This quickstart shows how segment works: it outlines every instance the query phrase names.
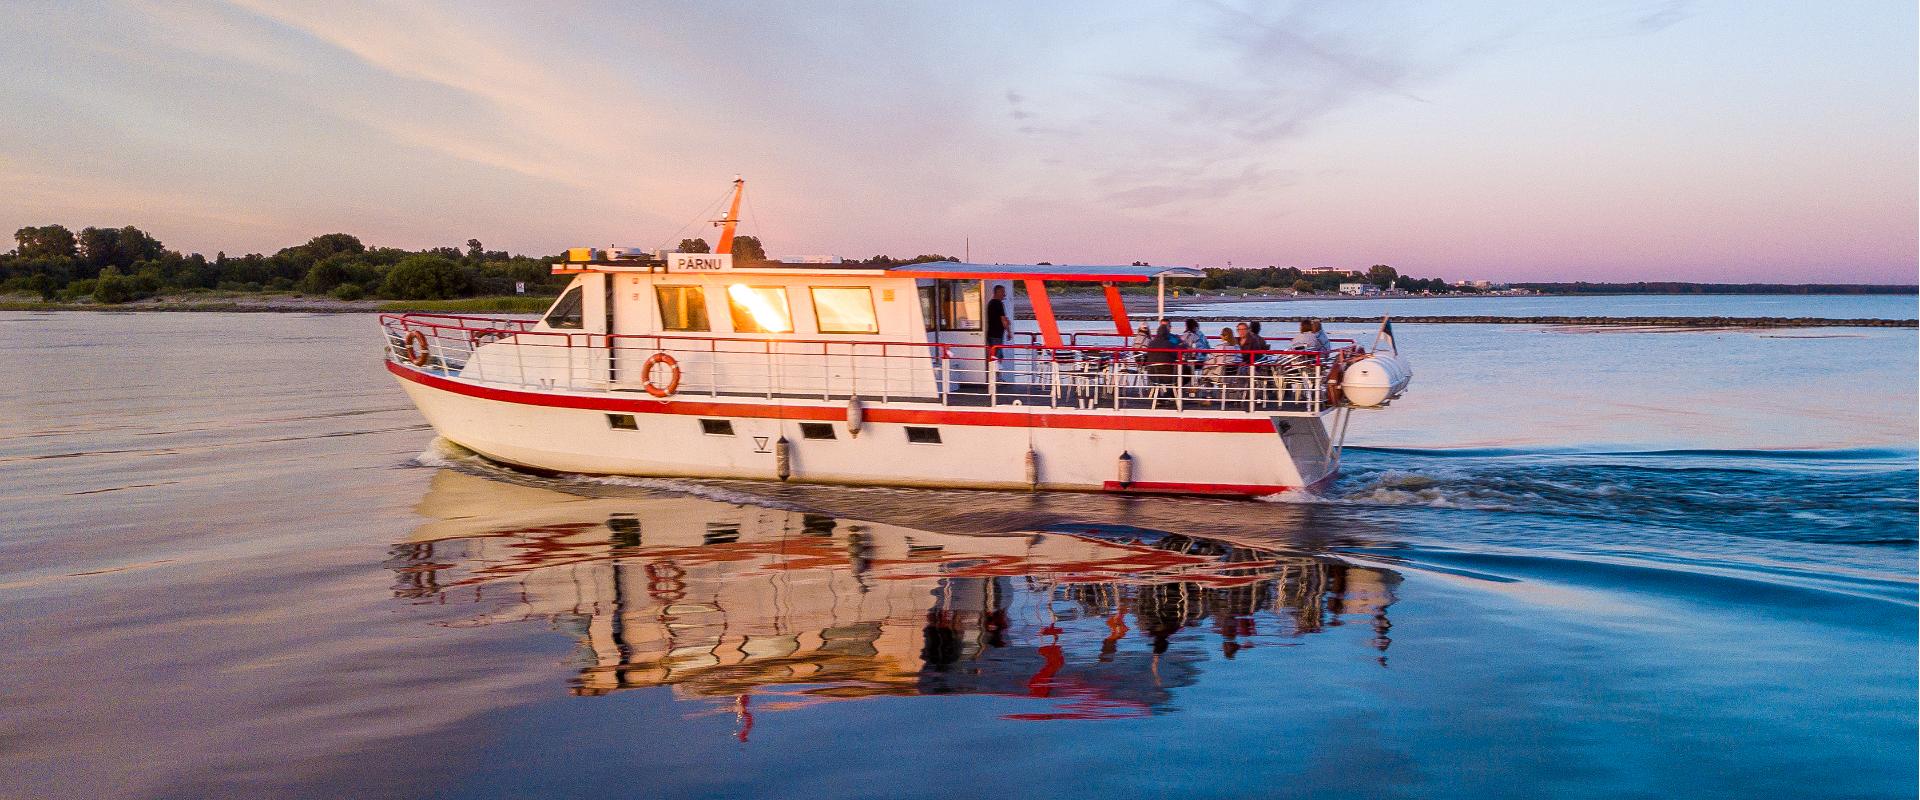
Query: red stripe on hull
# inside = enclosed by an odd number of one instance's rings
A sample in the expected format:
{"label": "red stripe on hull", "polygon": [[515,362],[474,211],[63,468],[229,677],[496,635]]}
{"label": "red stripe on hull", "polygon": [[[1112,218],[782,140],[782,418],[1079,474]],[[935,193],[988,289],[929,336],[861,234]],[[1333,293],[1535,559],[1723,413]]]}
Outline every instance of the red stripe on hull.
{"label": "red stripe on hull", "polygon": [[[804,406],[583,396],[523,391],[475,385],[413,370],[388,360],[387,369],[402,379],[461,395],[523,405],[634,413],[837,421],[846,419],[845,407]],[[1079,415],[1001,411],[921,410],[879,407],[866,409],[865,420],[878,423],[970,425],[979,426],[1226,433],[1275,434],[1272,424],[1267,418],[1225,418],[1137,417],[1110,415]]]}
{"label": "red stripe on hull", "polygon": [[1190,495],[1195,494],[1244,496],[1268,495],[1297,490],[1297,487],[1269,485],[1212,484],[1169,482],[1144,482],[1138,481],[1124,484],[1117,481],[1106,481],[1101,488],[1105,491],[1121,493]]}

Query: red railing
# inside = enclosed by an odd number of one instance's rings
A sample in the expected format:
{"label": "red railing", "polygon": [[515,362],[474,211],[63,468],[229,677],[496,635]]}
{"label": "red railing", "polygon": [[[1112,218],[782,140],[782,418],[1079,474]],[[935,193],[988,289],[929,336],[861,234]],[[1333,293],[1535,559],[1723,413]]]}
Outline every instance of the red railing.
{"label": "red railing", "polygon": [[1030,343],[987,345],[813,338],[727,337],[674,334],[606,334],[535,329],[538,320],[437,314],[381,315],[389,359],[421,369],[474,381],[553,391],[645,392],[668,395],[835,399],[861,396],[885,401],[908,400],[958,405],[1149,408],[1318,413],[1327,406],[1326,382],[1332,366],[1353,352],[1348,339],[1333,354],[1310,350],[1160,349],[1135,346],[1080,344],[1080,340],[1121,339],[1117,334],[1075,333],[1067,346],[1051,349],[1033,342],[1033,334],[1015,334]]}

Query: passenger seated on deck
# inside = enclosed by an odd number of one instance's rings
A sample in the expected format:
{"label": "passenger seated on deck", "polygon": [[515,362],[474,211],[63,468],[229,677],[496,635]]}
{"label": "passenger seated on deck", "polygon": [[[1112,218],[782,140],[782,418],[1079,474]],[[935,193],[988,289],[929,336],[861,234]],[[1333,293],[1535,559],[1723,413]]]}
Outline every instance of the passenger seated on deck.
{"label": "passenger seated on deck", "polygon": [[1260,352],[1270,350],[1268,342],[1263,338],[1259,336],[1259,322],[1242,322],[1237,325],[1239,348],[1243,353],[1241,361],[1241,366],[1251,366],[1257,359]]}
{"label": "passenger seated on deck", "polygon": [[1251,392],[1258,378],[1259,367],[1256,366],[1258,359],[1264,356],[1266,351],[1271,349],[1269,343],[1259,335],[1259,321],[1249,321],[1238,324],[1239,340],[1239,347],[1241,351],[1239,379],[1234,382],[1237,388],[1241,391],[1243,399],[1251,397]]}
{"label": "passenger seated on deck", "polygon": [[1203,351],[1209,349],[1208,339],[1200,329],[1199,322],[1189,317],[1184,323],[1184,332],[1179,338],[1180,345],[1186,352],[1182,354],[1181,371],[1186,378],[1189,396],[1196,396],[1198,383],[1196,379],[1203,368],[1207,359]]}
{"label": "passenger seated on deck", "polygon": [[[1143,357],[1143,363],[1150,383],[1155,387],[1174,385],[1180,355],[1181,343],[1172,335],[1170,323],[1161,322],[1156,332],[1146,343],[1148,350]],[[1157,394],[1154,402],[1158,405]]]}
{"label": "passenger seated on deck", "polygon": [[1237,368],[1237,355],[1232,352],[1238,348],[1238,341],[1232,328],[1222,328],[1218,348],[1207,355],[1202,374],[1202,380],[1206,385],[1218,388],[1224,388],[1227,382],[1227,376],[1233,374]]}
{"label": "passenger seated on deck", "polygon": [[1313,326],[1313,331],[1320,346],[1320,352],[1332,352],[1334,349],[1330,339],[1323,330],[1323,325],[1321,320],[1315,319],[1311,321]]}
{"label": "passenger seated on deck", "polygon": [[1294,351],[1324,353],[1326,349],[1323,343],[1323,337],[1316,332],[1314,320],[1304,319],[1299,322],[1299,332],[1290,342],[1286,349]]}

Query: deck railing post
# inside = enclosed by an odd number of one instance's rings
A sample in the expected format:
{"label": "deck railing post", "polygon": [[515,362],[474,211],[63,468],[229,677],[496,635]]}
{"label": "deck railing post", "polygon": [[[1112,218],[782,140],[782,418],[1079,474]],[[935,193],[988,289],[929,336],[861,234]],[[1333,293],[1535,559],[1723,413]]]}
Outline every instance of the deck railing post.
{"label": "deck railing post", "polygon": [[1000,377],[996,368],[996,353],[994,353],[992,345],[988,345],[981,351],[984,355],[984,372],[988,385],[987,397],[989,406],[997,406],[997,388]]}

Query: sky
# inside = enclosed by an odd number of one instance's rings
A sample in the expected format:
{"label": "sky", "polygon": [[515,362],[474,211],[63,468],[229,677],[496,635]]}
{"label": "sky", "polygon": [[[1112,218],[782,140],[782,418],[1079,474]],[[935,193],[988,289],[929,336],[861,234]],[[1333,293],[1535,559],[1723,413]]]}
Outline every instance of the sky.
{"label": "sky", "polygon": [[705,235],[735,174],[748,180],[743,234],[759,235],[772,255],[965,254],[980,262],[1394,266],[1407,275],[1496,280],[1652,280],[1914,283],[1920,228],[1920,128],[1915,3],[1642,0],[1470,2],[719,3],[184,0],[11,0],[0,14],[0,225],[139,226],[181,251],[271,252],[326,232],[351,232],[370,244],[414,248],[483,241],[488,248],[547,255],[571,245],[664,247]]}

